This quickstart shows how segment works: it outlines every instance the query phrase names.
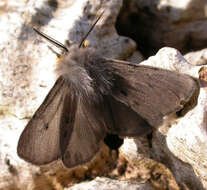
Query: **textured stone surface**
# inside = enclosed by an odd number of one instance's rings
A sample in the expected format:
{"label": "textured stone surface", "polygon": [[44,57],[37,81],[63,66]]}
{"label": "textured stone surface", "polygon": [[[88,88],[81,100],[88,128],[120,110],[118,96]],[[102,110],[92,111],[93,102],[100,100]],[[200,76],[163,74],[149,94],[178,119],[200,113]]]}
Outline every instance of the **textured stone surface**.
{"label": "textured stone surface", "polygon": [[114,180],[107,178],[101,177],[103,178],[98,177],[93,180],[94,181],[88,182],[86,182],[75,185],[73,187],[69,188],[65,188],[64,190],[100,190],[127,190],[125,189],[132,190],[154,190],[154,188],[148,183],[147,182],[145,183],[135,184],[137,183],[131,183],[124,181],[120,181]]}
{"label": "textured stone surface", "polygon": [[194,65],[203,65],[207,64],[207,50],[206,48],[199,51],[191,52],[188,53],[184,56],[186,60],[190,63]]}

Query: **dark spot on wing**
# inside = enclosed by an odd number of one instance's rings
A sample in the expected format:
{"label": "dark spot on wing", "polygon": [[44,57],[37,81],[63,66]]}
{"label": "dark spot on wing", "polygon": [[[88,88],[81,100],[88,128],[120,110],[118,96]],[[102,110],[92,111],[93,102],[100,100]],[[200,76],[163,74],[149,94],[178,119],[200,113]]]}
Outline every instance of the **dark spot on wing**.
{"label": "dark spot on wing", "polygon": [[171,12],[171,7],[170,6],[166,6],[166,10],[168,13]]}
{"label": "dark spot on wing", "polygon": [[152,84],[148,83],[148,85],[150,88],[154,88],[154,86]]}
{"label": "dark spot on wing", "polygon": [[68,113],[67,116],[65,113],[64,118],[65,124],[69,124],[71,121]]}
{"label": "dark spot on wing", "polygon": [[68,133],[67,130],[65,130],[63,136],[63,138],[66,138]]}
{"label": "dark spot on wing", "polygon": [[135,106],[140,106],[140,103],[136,100],[134,100],[134,103],[137,105]]}
{"label": "dark spot on wing", "polygon": [[44,128],[47,130],[49,128],[49,124],[48,123],[44,125]]}
{"label": "dark spot on wing", "polygon": [[76,152],[74,156],[76,161],[79,163],[81,163],[82,158],[81,160],[81,154],[78,152]]}
{"label": "dark spot on wing", "polygon": [[70,155],[69,151],[65,151],[67,152],[64,154],[64,159],[66,160],[70,159]]}
{"label": "dark spot on wing", "polygon": [[152,79],[152,78],[151,74],[147,73],[148,78],[151,79]]}
{"label": "dark spot on wing", "polygon": [[129,95],[128,94],[125,90],[120,90],[120,93],[125,96]]}

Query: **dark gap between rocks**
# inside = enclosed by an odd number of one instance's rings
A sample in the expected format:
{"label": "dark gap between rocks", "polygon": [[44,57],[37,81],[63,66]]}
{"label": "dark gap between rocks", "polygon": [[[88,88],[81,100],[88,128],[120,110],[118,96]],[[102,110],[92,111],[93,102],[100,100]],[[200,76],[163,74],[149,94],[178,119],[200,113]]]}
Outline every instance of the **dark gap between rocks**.
{"label": "dark gap between rocks", "polygon": [[137,44],[137,50],[141,52],[144,56],[146,58],[153,55],[157,53],[157,51],[163,47],[172,47],[177,49],[183,54],[187,53],[191,51],[195,51],[200,50],[206,47],[207,39],[198,34],[202,34],[200,27],[202,28],[202,20],[200,25],[198,23],[198,29],[192,30],[192,25],[200,20],[192,20],[186,21],[181,18],[176,22],[173,19],[172,14],[176,14],[180,15],[184,14],[186,10],[181,8],[182,9],[168,6],[163,6],[159,8],[159,1],[133,1],[123,0],[123,5],[117,18],[115,26],[118,34],[124,36],[126,36],[134,40]]}
{"label": "dark gap between rocks", "polygon": [[[132,3],[131,2],[131,1],[124,0],[123,3],[122,9],[121,9],[116,22],[115,26],[118,34],[120,35],[129,37],[133,39],[137,44],[137,50],[139,50],[144,56],[146,58],[150,56],[155,54],[158,50],[164,46],[164,44],[161,39],[156,39],[157,36],[159,36],[160,28],[162,26],[158,26],[163,22],[163,18],[161,21],[160,18],[155,14],[154,14],[152,10],[149,10],[149,7],[145,6],[141,7],[140,8],[138,4]],[[152,7],[153,10],[156,7]]]}

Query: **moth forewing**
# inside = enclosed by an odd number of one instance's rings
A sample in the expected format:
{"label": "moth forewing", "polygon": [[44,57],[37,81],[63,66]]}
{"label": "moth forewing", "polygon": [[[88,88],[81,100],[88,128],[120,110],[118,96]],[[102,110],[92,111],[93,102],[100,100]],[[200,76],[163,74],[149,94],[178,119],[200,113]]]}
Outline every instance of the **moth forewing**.
{"label": "moth forewing", "polygon": [[184,107],[184,103],[188,102],[195,92],[198,91],[198,85],[195,79],[187,75],[176,72],[148,66],[138,65],[129,65],[119,64],[112,62],[114,68],[116,68],[115,72],[119,75],[123,77],[125,82],[125,97],[123,94],[123,86],[121,91],[119,93],[119,89],[113,92],[113,97],[118,101],[120,101],[125,104],[132,108],[138,114],[149,122],[149,124],[155,127],[160,125],[162,123],[163,117],[170,113],[178,111]]}
{"label": "moth forewing", "polygon": [[[19,140],[17,150],[18,155],[25,160],[37,165],[47,164],[61,157],[60,144],[63,134],[61,137],[62,131],[61,125],[63,118],[62,116],[64,112],[65,104],[65,97],[70,93],[74,93],[64,78],[65,77],[60,77],[56,82],[54,86],[50,91],[43,102],[25,128],[22,133]],[[73,129],[73,125],[69,125],[67,130],[72,131]],[[68,113],[69,115],[77,111],[74,109]],[[75,106],[68,105],[72,110]],[[75,100],[70,102],[73,104],[76,104]]]}

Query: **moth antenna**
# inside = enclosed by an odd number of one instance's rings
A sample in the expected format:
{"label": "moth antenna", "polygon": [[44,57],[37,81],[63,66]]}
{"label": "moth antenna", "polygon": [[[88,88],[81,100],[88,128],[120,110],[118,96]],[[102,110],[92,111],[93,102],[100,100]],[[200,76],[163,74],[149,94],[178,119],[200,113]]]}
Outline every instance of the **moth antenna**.
{"label": "moth antenna", "polygon": [[59,42],[53,38],[42,32],[33,27],[33,30],[39,35],[44,38],[51,43],[57,47],[62,49],[66,52],[68,52],[68,50],[65,45]]}
{"label": "moth antenna", "polygon": [[59,53],[51,47],[49,46],[48,48],[58,57],[56,58],[61,58],[63,55]]}
{"label": "moth antenna", "polygon": [[79,48],[81,48],[81,47],[88,36],[95,26],[102,16],[104,12],[104,10],[99,16],[95,22],[93,24],[89,30],[86,34],[82,39],[79,45]]}

